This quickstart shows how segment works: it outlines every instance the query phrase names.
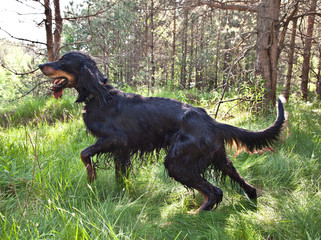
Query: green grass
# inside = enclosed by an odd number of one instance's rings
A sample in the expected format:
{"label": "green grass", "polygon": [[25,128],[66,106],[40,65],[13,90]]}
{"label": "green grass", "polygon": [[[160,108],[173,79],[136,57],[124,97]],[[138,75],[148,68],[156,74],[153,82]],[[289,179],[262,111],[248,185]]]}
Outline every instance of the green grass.
{"label": "green grass", "polygon": [[[256,202],[250,201],[238,187],[233,188],[227,179],[226,184],[216,183],[224,192],[223,201],[216,210],[193,215],[186,213],[191,210],[197,209],[203,200],[201,196],[188,190],[168,177],[161,161],[157,162],[150,159],[151,164],[143,165],[137,160],[133,171],[123,185],[117,184],[113,168],[98,171],[98,179],[92,184],[88,184],[85,169],[80,159],[80,151],[96,140],[87,134],[81,115],[81,105],[73,103],[75,97],[67,95],[61,100],[57,101],[52,98],[25,99],[19,103],[2,107],[0,118],[0,239],[320,239],[321,205],[320,179],[321,167],[321,103],[304,104],[297,101],[286,105],[290,117],[282,142],[276,145],[275,152],[250,155],[243,153],[235,158],[231,155],[235,166],[244,178],[258,188],[261,195]],[[235,125],[256,130],[266,127],[273,122],[275,114],[264,118],[252,115],[234,108],[228,115],[233,118],[226,121]],[[197,95],[197,102],[211,112],[215,106],[206,104],[207,96]],[[182,92],[180,98],[196,102]],[[225,113],[230,107],[227,103],[220,112]],[[170,96],[171,92],[163,95]]]}

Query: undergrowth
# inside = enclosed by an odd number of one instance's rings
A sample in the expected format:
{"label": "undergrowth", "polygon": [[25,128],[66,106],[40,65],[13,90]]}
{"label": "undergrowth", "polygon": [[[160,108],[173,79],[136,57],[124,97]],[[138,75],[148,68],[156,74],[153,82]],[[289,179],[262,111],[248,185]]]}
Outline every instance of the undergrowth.
{"label": "undergrowth", "polygon": [[[113,167],[98,171],[98,179],[92,184],[88,184],[85,169],[80,159],[80,151],[96,141],[87,132],[81,117],[81,105],[74,103],[75,97],[68,94],[58,101],[49,97],[24,99],[18,103],[2,107],[0,114],[0,239],[320,239],[321,205],[320,179],[321,165],[321,104],[318,100],[309,104],[292,101],[285,105],[290,117],[284,132],[282,141],[275,146],[275,151],[251,155],[243,153],[236,157],[230,153],[235,166],[246,180],[258,188],[260,196],[256,202],[250,201],[237,186],[233,188],[227,179],[225,184],[211,180],[223,190],[224,194],[223,200],[216,210],[192,215],[186,213],[198,208],[203,201],[202,196],[187,189],[168,177],[162,162],[150,158],[150,164],[143,165],[138,161],[134,163],[134,169],[122,186],[116,181]],[[241,105],[233,107],[233,103],[224,103],[220,111],[221,120],[241,127],[257,130],[268,127],[277,114],[254,116],[243,110]],[[175,95],[167,90],[165,93],[157,92],[153,95],[171,97],[204,107],[212,114],[216,108],[214,94],[199,94],[195,92],[180,92]],[[161,152],[160,160],[166,155]]]}

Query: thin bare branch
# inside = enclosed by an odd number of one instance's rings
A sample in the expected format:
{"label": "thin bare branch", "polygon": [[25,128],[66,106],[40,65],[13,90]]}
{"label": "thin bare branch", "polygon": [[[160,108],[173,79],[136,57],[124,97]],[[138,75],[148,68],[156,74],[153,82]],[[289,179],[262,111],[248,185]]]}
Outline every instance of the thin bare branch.
{"label": "thin bare branch", "polygon": [[227,49],[223,52],[230,52],[238,48],[248,39],[252,36],[252,33],[250,33],[250,34],[241,40],[235,47],[228,49]]}
{"label": "thin bare branch", "polygon": [[286,33],[289,23],[294,17],[298,10],[298,2],[297,2],[293,10],[286,20],[284,21],[283,28],[280,35],[279,39],[278,50],[278,58],[284,46],[284,44]]}
{"label": "thin bare branch", "polygon": [[321,13],[316,11],[312,11],[308,12],[298,15],[292,18],[295,19],[302,18],[307,16],[314,15],[321,17]]}
{"label": "thin bare branch", "polygon": [[7,31],[0,27],[0,30],[4,32],[12,38],[17,40],[22,41],[29,42],[33,44],[37,44],[46,45],[46,43],[32,40],[18,37],[12,35]]}
{"label": "thin bare branch", "polygon": [[230,69],[229,70],[226,81],[220,101],[219,100],[215,115],[215,120],[217,117],[220,105],[224,102],[223,99],[226,91],[229,84],[229,79],[232,71],[239,61],[243,59],[248,52],[253,48],[256,46],[254,44],[246,49],[245,50],[234,62]]}
{"label": "thin bare branch", "polygon": [[14,70],[8,68],[8,66],[7,68],[3,62],[1,62],[1,66],[8,71],[14,74],[19,76],[28,75],[33,73],[37,71],[38,70],[40,69],[37,68],[28,72],[26,72],[20,73]]}
{"label": "thin bare branch", "polygon": [[239,2],[236,4],[235,4],[231,2],[218,1],[208,0],[199,0],[197,1],[189,0],[184,3],[188,5],[188,7],[193,7],[206,5],[212,8],[214,8],[226,10],[233,10],[249,12],[254,12],[254,13],[258,11],[257,7],[258,5],[258,3],[245,4],[240,4],[240,2]]}
{"label": "thin bare branch", "polygon": [[[89,14],[89,10],[88,10],[88,14],[84,16],[78,16],[68,17],[64,17],[63,20],[74,21],[72,20],[86,19],[92,17],[96,17],[106,12],[108,10],[102,9],[101,9],[96,12],[92,14]],[[87,8],[89,9],[89,7]]]}
{"label": "thin bare branch", "polygon": [[50,80],[46,80],[44,81],[43,81],[34,86],[34,87],[27,92],[21,96],[17,98],[9,100],[7,100],[5,101],[12,102],[13,102],[22,98],[28,95],[32,92],[38,87],[43,84],[50,82]]}

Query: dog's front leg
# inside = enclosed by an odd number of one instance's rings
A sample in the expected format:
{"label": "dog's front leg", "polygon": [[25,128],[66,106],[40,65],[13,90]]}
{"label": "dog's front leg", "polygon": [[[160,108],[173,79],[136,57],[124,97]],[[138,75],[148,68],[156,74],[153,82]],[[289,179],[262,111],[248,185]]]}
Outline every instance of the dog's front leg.
{"label": "dog's front leg", "polygon": [[[81,152],[81,158],[86,168],[89,182],[93,182],[96,178],[96,172],[95,168],[92,163],[92,157],[97,154],[101,153],[105,153],[110,151],[111,147],[119,146],[122,149],[126,148],[127,145],[125,140],[122,138],[118,136],[117,137],[113,135],[113,138],[102,138],[98,139],[96,143],[88,147]],[[127,154],[125,159],[129,160],[129,154],[128,156]]]}
{"label": "dog's front leg", "polygon": [[96,143],[88,147],[81,152],[81,159],[83,162],[86,168],[89,182],[93,182],[96,178],[96,172],[95,168],[92,163],[92,157],[97,154],[102,152],[106,152],[111,143],[108,139],[99,139]]}
{"label": "dog's front leg", "polygon": [[96,154],[92,154],[95,152],[96,152],[95,147],[95,145],[93,145],[85,149],[81,152],[81,159],[83,162],[86,168],[87,172],[87,174],[89,182],[93,182],[96,178],[96,172],[95,168],[92,163],[91,157]]}

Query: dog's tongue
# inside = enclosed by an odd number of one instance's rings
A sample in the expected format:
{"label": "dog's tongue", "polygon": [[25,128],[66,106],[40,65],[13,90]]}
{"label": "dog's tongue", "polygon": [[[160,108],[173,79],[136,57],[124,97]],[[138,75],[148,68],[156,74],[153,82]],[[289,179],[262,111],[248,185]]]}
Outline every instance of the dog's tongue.
{"label": "dog's tongue", "polygon": [[53,94],[56,99],[57,99],[62,96],[62,94],[63,90],[59,90],[61,91],[55,92]]}

